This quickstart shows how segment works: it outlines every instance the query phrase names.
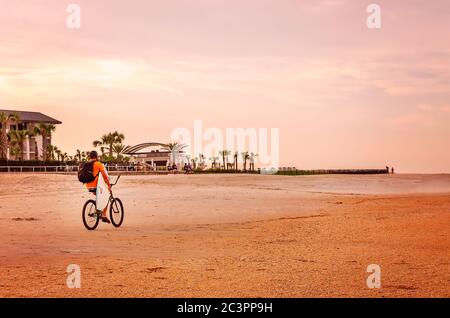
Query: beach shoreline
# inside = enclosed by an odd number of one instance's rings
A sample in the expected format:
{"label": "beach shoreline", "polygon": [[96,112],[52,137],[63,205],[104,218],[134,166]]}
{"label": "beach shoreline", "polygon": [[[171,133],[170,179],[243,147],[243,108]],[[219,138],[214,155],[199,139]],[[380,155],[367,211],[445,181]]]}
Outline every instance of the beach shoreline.
{"label": "beach shoreline", "polygon": [[[125,203],[125,223],[119,230],[103,224],[94,232],[86,232],[81,221],[81,205],[90,197],[72,175],[2,175],[0,181],[0,229],[1,233],[0,272],[0,297],[450,297],[450,241],[448,233],[450,226],[450,175],[320,176],[287,177],[283,176],[217,175],[125,176],[115,192]],[[381,265],[381,289],[369,289],[366,284],[367,268],[371,264]],[[66,285],[68,264],[78,264],[81,269],[81,289],[69,289]]]}

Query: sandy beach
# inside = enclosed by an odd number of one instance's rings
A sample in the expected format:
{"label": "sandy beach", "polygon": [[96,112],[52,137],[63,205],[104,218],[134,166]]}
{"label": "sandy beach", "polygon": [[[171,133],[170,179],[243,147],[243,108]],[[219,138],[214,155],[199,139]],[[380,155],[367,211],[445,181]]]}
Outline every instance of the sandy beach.
{"label": "sandy beach", "polygon": [[[299,177],[246,175],[197,175],[123,176],[114,192],[125,204],[125,221],[120,229],[101,223],[96,231],[87,231],[82,224],[81,211],[84,202],[91,197],[73,175],[0,174],[0,297],[450,297],[450,175],[303,176]],[[368,264],[381,265],[381,289],[369,289],[366,285]],[[81,289],[69,289],[66,285],[68,264],[78,264],[81,269]]]}

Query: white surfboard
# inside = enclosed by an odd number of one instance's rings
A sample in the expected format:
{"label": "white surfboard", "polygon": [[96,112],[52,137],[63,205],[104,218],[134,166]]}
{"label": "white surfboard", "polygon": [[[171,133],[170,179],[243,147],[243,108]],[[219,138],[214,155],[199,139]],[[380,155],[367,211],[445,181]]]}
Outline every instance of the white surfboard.
{"label": "white surfboard", "polygon": [[[104,179],[102,174],[100,173],[99,173],[97,186],[96,193],[96,206],[97,210],[103,210],[108,205],[110,193],[109,192],[107,184]],[[105,172],[109,179],[108,173],[107,172],[105,168]]]}

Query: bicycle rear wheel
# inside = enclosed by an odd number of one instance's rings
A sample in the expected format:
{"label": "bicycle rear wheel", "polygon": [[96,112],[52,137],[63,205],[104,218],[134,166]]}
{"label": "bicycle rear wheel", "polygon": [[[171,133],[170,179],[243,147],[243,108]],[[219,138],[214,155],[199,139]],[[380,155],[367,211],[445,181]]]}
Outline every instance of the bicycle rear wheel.
{"label": "bicycle rear wheel", "polygon": [[123,205],[121,200],[117,198],[115,198],[111,201],[110,208],[110,218],[111,222],[115,227],[119,227],[122,225],[124,217],[124,210]]}
{"label": "bicycle rear wheel", "polygon": [[88,200],[84,205],[82,213],[82,217],[84,225],[88,230],[95,230],[97,227],[99,223],[99,218],[97,214],[96,207],[96,202],[93,200]]}

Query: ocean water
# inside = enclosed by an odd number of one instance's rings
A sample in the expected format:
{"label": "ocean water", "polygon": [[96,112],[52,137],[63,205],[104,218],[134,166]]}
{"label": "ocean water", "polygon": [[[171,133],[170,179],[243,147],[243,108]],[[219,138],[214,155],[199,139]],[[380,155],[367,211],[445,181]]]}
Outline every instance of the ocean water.
{"label": "ocean water", "polygon": [[279,187],[290,189],[294,189],[306,192],[319,193],[359,194],[391,194],[446,193],[450,193],[450,174],[396,174],[392,175],[328,175],[306,176],[286,176],[287,180],[280,180]]}

